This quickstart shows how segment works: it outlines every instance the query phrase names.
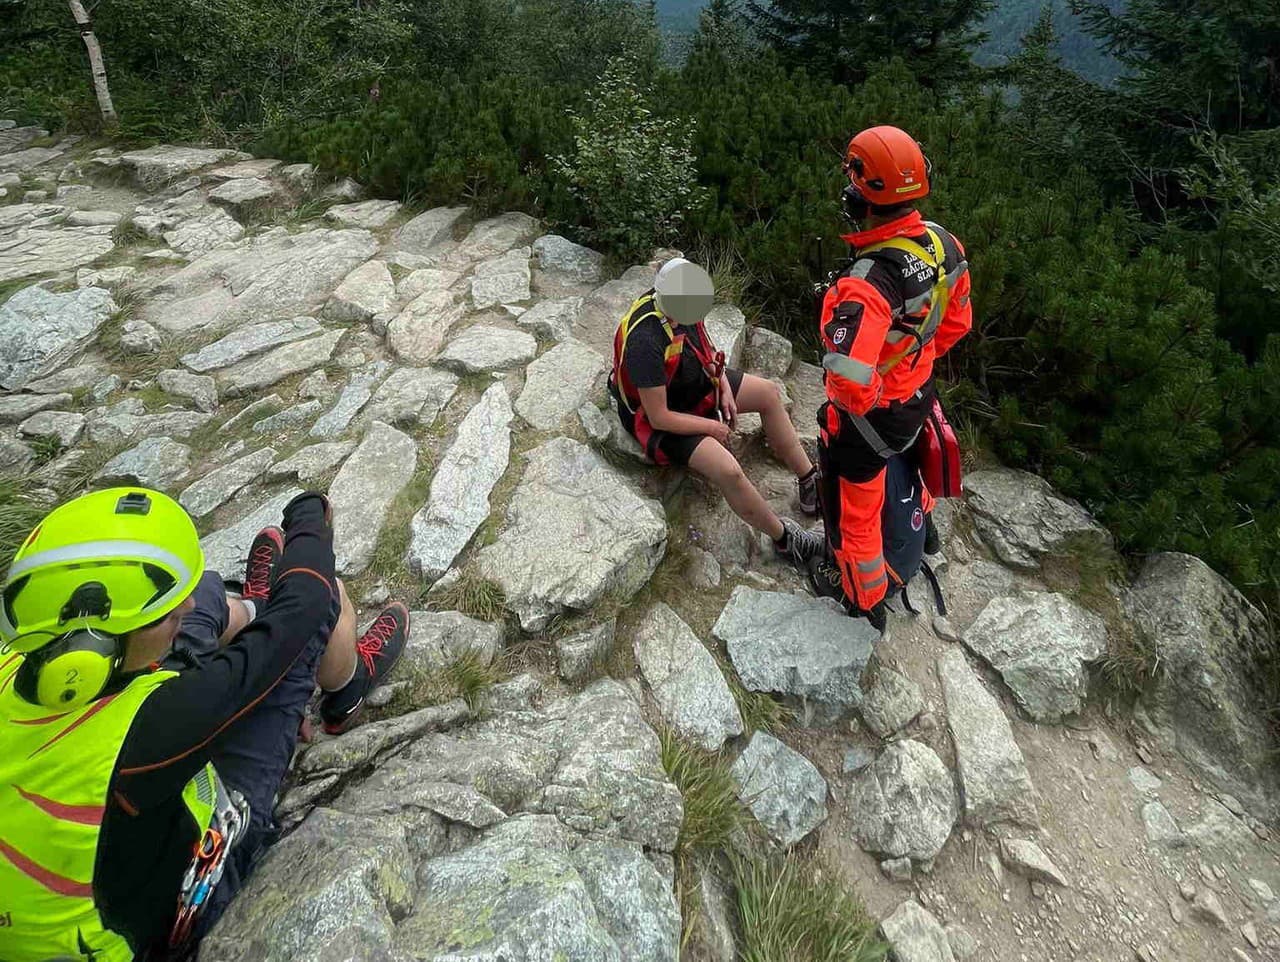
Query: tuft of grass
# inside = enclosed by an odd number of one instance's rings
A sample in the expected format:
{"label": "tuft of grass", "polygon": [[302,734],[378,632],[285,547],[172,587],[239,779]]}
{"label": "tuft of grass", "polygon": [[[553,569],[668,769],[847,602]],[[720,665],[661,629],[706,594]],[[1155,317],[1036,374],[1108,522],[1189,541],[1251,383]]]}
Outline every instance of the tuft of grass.
{"label": "tuft of grass", "polygon": [[32,496],[22,482],[11,479],[0,479],[0,572],[7,571],[17,549],[49,510],[50,505]]}
{"label": "tuft of grass", "polygon": [[146,232],[135,223],[134,219],[130,216],[122,219],[112,231],[111,238],[114,245],[118,248],[130,248],[149,241],[150,239]]}
{"label": "tuft of grass", "polygon": [[768,693],[747,690],[736,678],[726,676],[744,723],[746,735],[761,731],[772,734],[786,727],[795,717],[795,712]]}
{"label": "tuft of grass", "polygon": [[454,610],[485,622],[499,622],[504,620],[506,611],[505,594],[500,586],[482,577],[473,568],[464,568],[459,579],[453,584],[428,599],[428,608],[439,611]]}
{"label": "tuft of grass", "polygon": [[1123,621],[1108,625],[1108,647],[1100,665],[1100,676],[1109,690],[1124,699],[1130,699],[1149,690],[1161,673],[1162,665],[1154,643],[1141,629],[1131,623]]}
{"label": "tuft of grass", "polygon": [[63,449],[60,439],[55,435],[40,435],[29,439],[29,444],[35,454],[35,466],[40,467],[52,461],[60,455]]}
{"label": "tuft of grass", "polygon": [[843,886],[838,877],[818,859],[791,854],[780,857],[732,858],[732,862],[741,929],[740,960],[746,962],[884,962],[890,948],[876,936],[877,925],[858,898]]}
{"label": "tuft of grass", "polygon": [[411,539],[411,519],[426,501],[429,493],[433,465],[428,461],[419,464],[408,484],[401,490],[388,509],[381,534],[368,568],[369,576],[375,579],[397,581],[402,579],[407,569],[406,557]]}
{"label": "tuft of grass", "polygon": [[671,731],[664,728],[659,731],[662,764],[665,771],[682,795],[684,812],[676,848],[677,855],[728,848],[732,838],[748,825],[748,817],[737,796],[728,761],[721,755],[706,752],[683,741]]}
{"label": "tuft of grass", "polygon": [[471,711],[476,714],[483,708],[485,695],[489,689],[504,679],[505,675],[499,664],[487,662],[473,652],[465,652],[461,657],[446,668],[445,676],[453,690],[458,696],[462,697]]}

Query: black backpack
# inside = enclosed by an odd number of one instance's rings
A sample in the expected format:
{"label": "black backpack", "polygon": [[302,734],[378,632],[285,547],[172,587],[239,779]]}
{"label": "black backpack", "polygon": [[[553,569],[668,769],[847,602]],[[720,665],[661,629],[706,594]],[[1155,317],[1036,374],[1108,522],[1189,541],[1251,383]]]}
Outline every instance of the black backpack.
{"label": "black backpack", "polygon": [[922,500],[922,483],[918,469],[911,452],[895,455],[886,461],[885,498],[882,514],[883,555],[889,571],[890,584],[889,597],[901,592],[904,607],[913,614],[918,614],[908,596],[908,585],[917,574],[923,573],[933,592],[938,613],[945,616],[947,611],[937,578],[924,556],[925,530],[925,517]]}

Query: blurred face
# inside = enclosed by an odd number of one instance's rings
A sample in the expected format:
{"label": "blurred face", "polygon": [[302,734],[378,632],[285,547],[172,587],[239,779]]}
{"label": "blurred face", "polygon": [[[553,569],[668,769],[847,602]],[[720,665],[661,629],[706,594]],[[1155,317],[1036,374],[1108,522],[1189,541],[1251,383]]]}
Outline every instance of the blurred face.
{"label": "blurred face", "polygon": [[124,671],[138,671],[162,659],[171,649],[184,617],[196,607],[193,595],[188,595],[176,608],[159,621],[130,633],[125,641],[125,655],[122,667]]}

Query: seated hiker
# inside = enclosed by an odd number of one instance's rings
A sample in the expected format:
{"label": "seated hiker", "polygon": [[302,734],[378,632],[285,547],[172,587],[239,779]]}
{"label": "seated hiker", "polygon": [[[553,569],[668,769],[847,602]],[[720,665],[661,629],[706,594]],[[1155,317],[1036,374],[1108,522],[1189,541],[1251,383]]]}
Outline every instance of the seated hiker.
{"label": "seated hiker", "polygon": [[[820,319],[826,401],[818,412],[824,521],[833,559],[819,558],[809,565],[816,592],[842,600],[852,614],[863,614],[881,631],[886,626],[885,597],[892,572],[884,561],[881,524],[887,459],[912,447],[934,402],[934,365],[971,329],[970,277],[963,247],[947,230],[922,218],[913,203],[929,194],[931,169],[919,145],[904,131],[883,125],[860,132],[848,144],[844,169],[850,181],[843,194],[845,214],[862,229],[845,237],[853,257],[825,293]],[[931,515],[926,514],[926,553],[936,553],[940,546]],[[933,501],[926,490],[922,510],[930,512]]]}
{"label": "seated hiker", "polygon": [[354,612],[336,578],[328,500],[316,493],[299,494],[284,510],[283,527],[261,531],[253,544],[241,596],[228,595],[218,574],[206,570],[195,526],[182,507],[164,494],[140,488],[116,488],[83,495],[53,510],[21,545],[4,581],[0,625],[0,878],[0,958],[10,962],[82,959],[109,962],[182,956],[222,913],[274,832],[272,810],[316,682],[324,689],[320,713],[330,731],[348,727],[372,687],[393,667],[405,644],[409,616],[403,605],[391,604],[358,639]]}
{"label": "seated hiker", "polygon": [[790,519],[779,518],[747,477],[727,444],[739,413],[759,412],[770,447],[797,477],[800,509],[811,516],[817,512],[817,474],[798,438],[774,383],[725,366],[723,353],[717,353],[702,323],[715,302],[712,280],[704,269],[680,257],[667,262],[658,272],[654,289],[636,300],[617,328],[610,388],[622,423],[655,464],[688,465],[719,488],[737,515],[773,540],[776,554],[802,565],[824,548],[822,538]]}

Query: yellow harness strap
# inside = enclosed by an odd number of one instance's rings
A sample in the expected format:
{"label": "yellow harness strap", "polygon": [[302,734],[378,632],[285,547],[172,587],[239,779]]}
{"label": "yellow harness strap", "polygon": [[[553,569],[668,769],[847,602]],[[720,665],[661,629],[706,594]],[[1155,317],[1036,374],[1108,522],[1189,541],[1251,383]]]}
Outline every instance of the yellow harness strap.
{"label": "yellow harness strap", "polygon": [[945,249],[940,238],[932,228],[925,226],[936,257],[920,244],[906,237],[896,237],[870,245],[858,252],[860,256],[884,249],[898,250],[918,259],[932,269],[937,277],[930,293],[928,309],[923,322],[919,325],[918,342],[916,346],[908,345],[903,351],[880,364],[877,369],[882,377],[930,340],[945,315],[949,302],[951,285],[945,267]]}

